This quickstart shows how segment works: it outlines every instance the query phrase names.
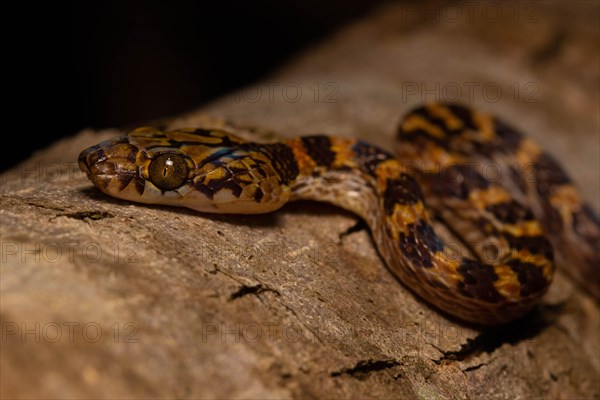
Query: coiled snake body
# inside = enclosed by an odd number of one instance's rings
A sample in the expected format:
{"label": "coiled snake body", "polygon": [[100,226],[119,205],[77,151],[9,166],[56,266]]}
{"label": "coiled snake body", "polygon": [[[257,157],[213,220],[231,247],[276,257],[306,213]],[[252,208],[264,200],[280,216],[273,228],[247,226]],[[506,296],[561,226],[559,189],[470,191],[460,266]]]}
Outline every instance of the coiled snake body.
{"label": "coiled snake body", "polygon": [[[183,129],[167,132],[144,127],[84,150],[79,157],[80,167],[100,190],[114,197],[144,203],[182,206],[209,213],[266,213],[277,209],[290,200],[307,199],[330,202],[356,213],[368,223],[379,251],[391,271],[407,286],[428,302],[460,319],[482,324],[503,323],[524,315],[545,292],[553,279],[555,247],[558,262],[597,297],[600,291],[597,283],[599,223],[557,163],[534,143],[495,117],[457,105],[434,103],[418,108],[406,115],[398,130],[397,157],[372,145],[356,139],[318,135],[295,138],[269,144],[249,142],[220,129]],[[462,238],[473,255],[458,257],[438,235],[432,225],[433,218],[441,220]]]}

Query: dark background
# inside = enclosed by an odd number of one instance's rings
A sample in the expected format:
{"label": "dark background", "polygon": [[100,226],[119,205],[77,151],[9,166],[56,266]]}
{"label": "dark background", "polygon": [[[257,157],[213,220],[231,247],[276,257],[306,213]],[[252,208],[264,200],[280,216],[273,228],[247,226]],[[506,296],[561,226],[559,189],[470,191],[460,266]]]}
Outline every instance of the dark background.
{"label": "dark background", "polygon": [[292,55],[318,41],[342,26],[368,13],[382,1],[354,0],[331,2],[314,0],[292,1],[221,1],[206,3],[198,1],[94,1],[52,2],[46,5],[24,6],[22,12],[4,16],[15,19],[21,29],[14,35],[29,34],[27,44],[16,57],[24,84],[18,95],[20,107],[31,113],[14,137],[16,141],[0,160],[0,170],[8,168],[61,137],[71,135],[86,127],[101,128],[128,125],[147,120],[170,116],[187,111],[243,85],[264,77],[279,67]]}

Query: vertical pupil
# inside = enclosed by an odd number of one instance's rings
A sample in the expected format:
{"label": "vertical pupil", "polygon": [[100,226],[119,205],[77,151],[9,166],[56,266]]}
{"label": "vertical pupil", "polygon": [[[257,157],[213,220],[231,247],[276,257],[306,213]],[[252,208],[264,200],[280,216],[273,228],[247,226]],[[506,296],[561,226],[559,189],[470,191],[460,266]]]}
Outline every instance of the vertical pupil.
{"label": "vertical pupil", "polygon": [[185,183],[187,179],[189,171],[189,168],[184,157],[176,154],[172,155],[162,154],[155,158],[150,164],[148,168],[149,178],[154,185],[164,191],[168,190],[172,190],[179,187]]}
{"label": "vertical pupil", "polygon": [[163,170],[163,177],[166,177],[168,172],[169,168],[172,168],[174,163],[173,162],[170,157],[165,162],[165,166]]}

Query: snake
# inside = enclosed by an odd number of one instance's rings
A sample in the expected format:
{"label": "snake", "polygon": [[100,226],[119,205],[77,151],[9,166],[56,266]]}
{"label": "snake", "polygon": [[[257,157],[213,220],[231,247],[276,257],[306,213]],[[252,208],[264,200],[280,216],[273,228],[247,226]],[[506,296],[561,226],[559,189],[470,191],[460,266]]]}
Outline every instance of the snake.
{"label": "snake", "polygon": [[[247,214],[269,213],[294,200],[312,200],[332,203],[357,215],[368,225],[378,252],[393,275],[417,296],[443,313],[468,323],[487,325],[503,324],[524,316],[538,303],[553,281],[557,264],[598,300],[600,296],[600,285],[598,281],[600,224],[597,217],[558,162],[535,142],[498,117],[460,104],[436,102],[418,106],[407,113],[398,125],[393,154],[357,138],[319,134],[282,139],[272,143],[263,143],[243,138],[228,128],[182,128],[169,131],[150,126],[139,127],[83,150],[78,159],[79,167],[99,190],[112,197],[140,203],[185,207],[204,213]],[[466,251],[457,251],[453,242],[439,234],[442,225],[456,236]]]}

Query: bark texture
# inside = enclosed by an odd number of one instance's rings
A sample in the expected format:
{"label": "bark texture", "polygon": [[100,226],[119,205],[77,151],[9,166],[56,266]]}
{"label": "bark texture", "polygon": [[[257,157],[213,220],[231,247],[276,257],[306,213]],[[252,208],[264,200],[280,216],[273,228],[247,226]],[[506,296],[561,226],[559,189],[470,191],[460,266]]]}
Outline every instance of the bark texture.
{"label": "bark texture", "polygon": [[[137,205],[109,198],[95,190],[74,164],[80,150],[119,132],[87,130],[68,140],[60,141],[2,176],[1,200],[1,397],[8,398],[403,398],[408,399],[599,398],[600,322],[598,305],[560,272],[542,304],[524,320],[502,328],[480,329],[447,318],[420,301],[387,271],[366,229],[351,229],[358,221],[355,216],[325,204],[305,202],[290,204],[274,214],[259,216],[208,216],[181,209]],[[229,122],[264,133],[274,131],[286,136],[321,133],[355,136],[389,148],[400,116],[421,102],[451,98],[499,115],[540,142],[565,165],[596,212],[599,208],[599,3],[473,3],[469,6],[435,4],[386,6],[295,59],[271,79],[214,102],[200,110],[166,122],[170,127],[211,125]]]}

